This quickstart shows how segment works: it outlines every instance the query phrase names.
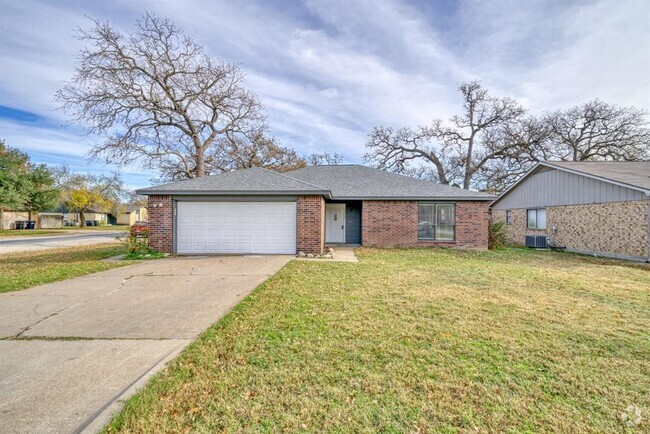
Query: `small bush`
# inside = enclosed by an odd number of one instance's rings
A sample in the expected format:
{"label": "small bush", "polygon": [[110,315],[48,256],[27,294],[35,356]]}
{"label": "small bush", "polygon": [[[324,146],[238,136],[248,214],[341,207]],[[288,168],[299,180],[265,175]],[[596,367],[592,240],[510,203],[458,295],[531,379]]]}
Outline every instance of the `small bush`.
{"label": "small bush", "polygon": [[144,225],[136,225],[131,226],[127,240],[127,259],[150,259],[164,257],[165,255],[148,246],[148,240],[149,228]]}
{"label": "small bush", "polygon": [[489,233],[488,246],[489,250],[501,248],[505,246],[506,236],[505,221],[498,221],[496,222],[490,222],[489,227]]}

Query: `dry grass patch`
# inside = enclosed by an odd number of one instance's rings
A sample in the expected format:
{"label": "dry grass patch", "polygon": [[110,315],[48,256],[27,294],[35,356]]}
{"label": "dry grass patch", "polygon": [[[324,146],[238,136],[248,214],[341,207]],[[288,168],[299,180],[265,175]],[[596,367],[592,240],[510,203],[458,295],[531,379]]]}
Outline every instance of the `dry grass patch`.
{"label": "dry grass patch", "polygon": [[124,261],[112,262],[106,262],[102,259],[126,253],[123,244],[99,244],[26,252],[6,254],[0,255],[0,293],[20,290],[42,284],[63,280],[70,278],[132,264]]}
{"label": "dry grass patch", "polygon": [[637,430],[650,430],[650,339],[650,271],[648,267],[594,259],[568,254],[510,249],[494,252],[470,252],[447,250],[359,250],[359,264],[293,261],[259,288],[224,319],[215,325],[132,399],[107,428],[109,432],[333,431],[341,432],[594,432],[626,430],[619,416],[630,404],[639,407],[645,416]]}
{"label": "dry grass patch", "polygon": [[65,234],[65,232],[61,230],[0,230],[0,237],[22,237],[24,236],[29,237],[29,236],[58,235]]}

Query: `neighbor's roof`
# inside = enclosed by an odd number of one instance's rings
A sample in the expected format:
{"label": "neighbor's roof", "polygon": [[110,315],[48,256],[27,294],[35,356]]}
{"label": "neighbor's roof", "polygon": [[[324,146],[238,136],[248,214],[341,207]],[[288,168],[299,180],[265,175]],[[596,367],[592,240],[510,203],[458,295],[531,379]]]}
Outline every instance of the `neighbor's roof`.
{"label": "neighbor's roof", "polygon": [[612,162],[596,161],[574,162],[549,161],[543,164],[562,169],[576,173],[596,177],[605,181],[610,181],[645,190],[650,192],[650,161],[624,162]]}
{"label": "neighbor's roof", "polygon": [[425,199],[484,200],[493,200],[494,196],[487,194],[463,189],[430,181],[423,180],[361,165],[332,165],[328,166],[309,166],[286,173],[291,177],[325,186],[331,191],[333,199],[377,199],[381,200],[394,199]]}
{"label": "neighbor's roof", "polygon": [[305,182],[290,177],[264,168],[255,167],[182,181],[137,190],[138,194],[150,195],[157,194],[202,195],[218,194],[223,195],[248,195],[291,194],[315,194],[327,196],[331,193],[327,189]]}
{"label": "neighbor's roof", "polygon": [[493,200],[494,197],[490,195],[392,173],[382,170],[359,165],[337,165],[335,166],[312,166],[284,173],[280,173],[260,168],[246,169],[138,190],[137,193],[149,195],[157,194],[200,195],[220,194],[227,195],[315,194],[325,196],[329,198],[345,200],[360,199],[392,200],[409,199],[430,200],[437,199],[460,200]]}
{"label": "neighbor's roof", "polygon": [[546,167],[551,169],[560,170],[625,187],[642,192],[650,196],[650,161],[624,162],[591,161],[575,162],[552,161],[540,162],[520,178],[512,185],[501,193],[497,199],[490,205],[493,206],[502,199],[519,184],[531,175]]}
{"label": "neighbor's roof", "polygon": [[142,205],[124,205],[123,208],[125,213],[129,213],[144,208],[144,206]]}

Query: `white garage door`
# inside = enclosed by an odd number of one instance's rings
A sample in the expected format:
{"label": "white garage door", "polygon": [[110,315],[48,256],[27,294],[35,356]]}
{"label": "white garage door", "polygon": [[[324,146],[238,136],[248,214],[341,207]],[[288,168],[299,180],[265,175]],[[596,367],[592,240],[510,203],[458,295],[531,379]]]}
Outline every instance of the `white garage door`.
{"label": "white garage door", "polygon": [[238,253],[294,254],[296,247],[296,202],[177,202],[177,253],[186,254],[217,253]]}

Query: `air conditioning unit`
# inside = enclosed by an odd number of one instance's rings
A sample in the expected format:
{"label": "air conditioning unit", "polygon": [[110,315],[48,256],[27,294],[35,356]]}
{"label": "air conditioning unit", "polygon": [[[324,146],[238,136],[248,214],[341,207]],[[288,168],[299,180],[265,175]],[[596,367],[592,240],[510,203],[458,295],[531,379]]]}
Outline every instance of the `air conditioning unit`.
{"label": "air conditioning unit", "polygon": [[548,248],[548,237],[546,236],[525,236],[525,243],[526,247],[533,248],[540,248],[544,249]]}

